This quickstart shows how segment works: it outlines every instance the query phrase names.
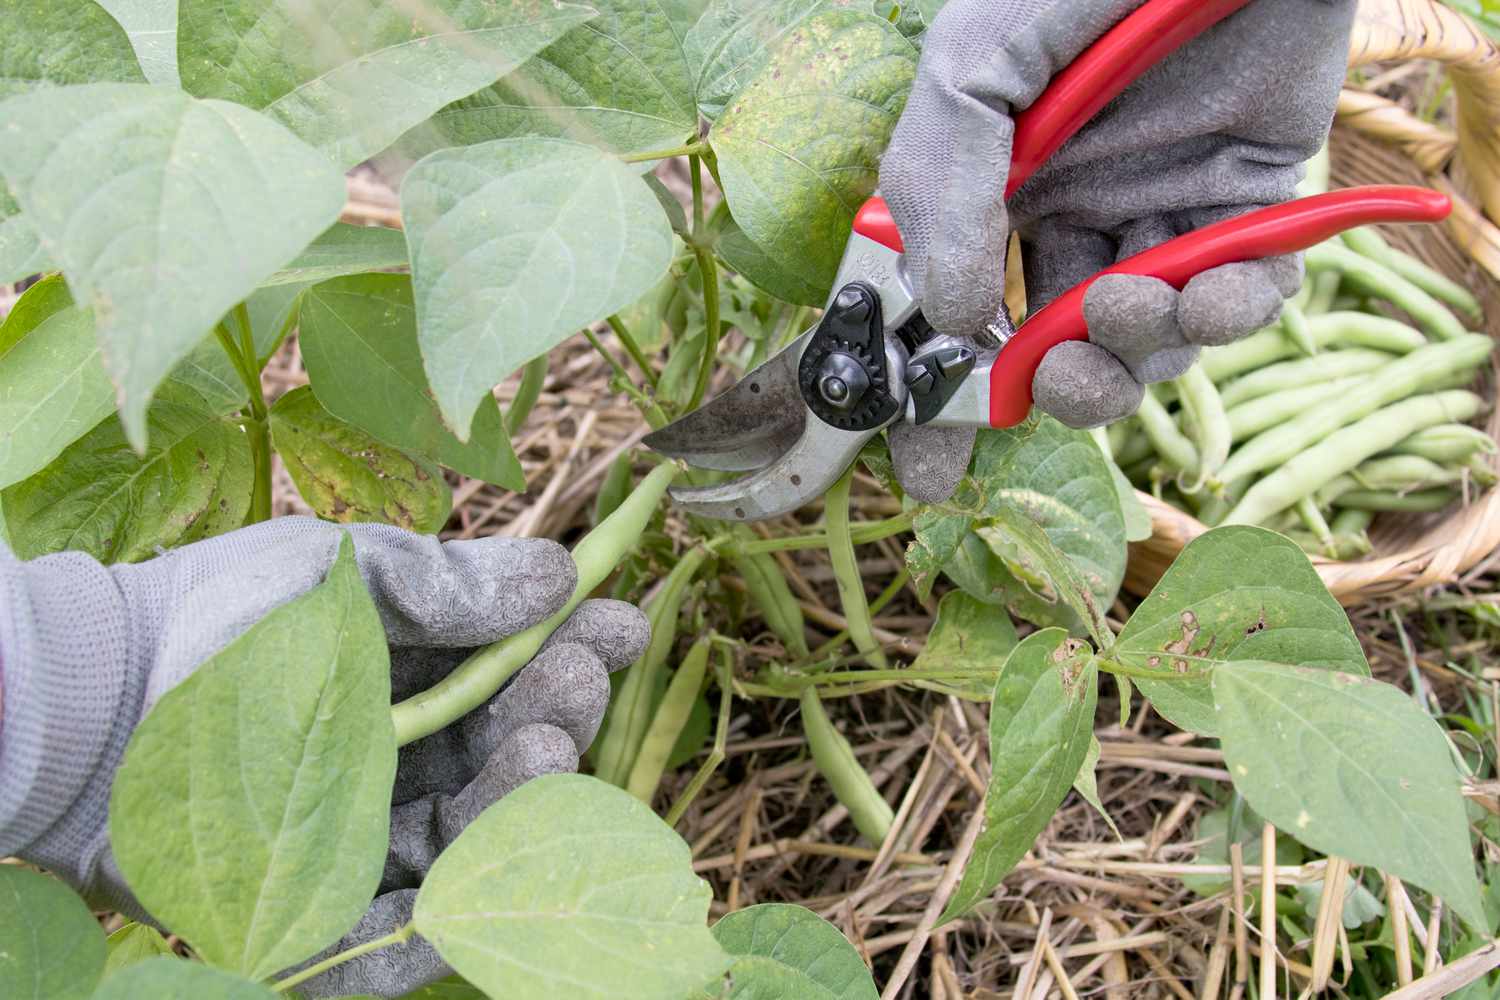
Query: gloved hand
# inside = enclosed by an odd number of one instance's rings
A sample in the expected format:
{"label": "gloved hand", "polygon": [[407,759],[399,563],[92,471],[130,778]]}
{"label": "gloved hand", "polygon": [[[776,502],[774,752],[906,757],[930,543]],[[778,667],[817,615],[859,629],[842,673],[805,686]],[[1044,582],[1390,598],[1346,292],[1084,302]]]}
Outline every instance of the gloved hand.
{"label": "gloved hand", "polygon": [[[913,283],[927,318],[938,332],[973,340],[991,323],[1008,326],[1003,300],[1006,247],[1012,230],[1022,237],[1029,310],[1039,309],[1071,287],[1117,261],[1204,225],[1293,197],[1305,163],[1326,140],[1344,73],[1356,0],[1256,0],[1171,56],[1122,94],[1021,188],[1008,206],[1003,202],[1014,131],[1011,109],[1028,108],[1057,74],[1142,0],[949,0],[927,33],[914,89],[882,163],[879,185],[903,236]],[[1047,355],[1032,382],[1036,405],[1072,427],[1095,427],[1134,413],[1147,383],[1175,378],[1193,364],[1200,347],[1228,343],[1270,323],[1302,283],[1301,255],[1216,268],[1198,276],[1180,293],[1155,278],[1112,276],[1093,285],[1085,303],[1091,342],[1062,344]],[[917,500],[934,503],[949,496],[967,466],[974,430],[897,426],[889,433],[897,475]]]}
{"label": "gloved hand", "polygon": [[[461,662],[470,649],[517,633],[557,612],[575,588],[576,569],[566,550],[551,541],[495,538],[445,543],[382,525],[339,526],[306,518],[285,518],[184,547],[143,564],[107,567],[75,552],[20,563],[0,545],[0,857],[15,855],[54,871],[96,904],[143,917],[109,852],[106,809],[113,778],[132,730],[161,696],[266,614],[322,582],[347,531],[392,649],[393,696],[399,699],[424,689]],[[482,810],[533,776],[573,770],[599,727],[609,696],[608,672],[638,659],[650,635],[644,615],[628,604],[588,600],[559,628],[536,658],[494,699],[448,729],[401,749],[393,801],[390,847],[380,893],[358,926],[325,955],[390,932],[409,918],[416,887],[437,855]],[[415,938],[338,967],[298,987],[310,997],[363,993],[396,997],[449,972],[429,945]]]}

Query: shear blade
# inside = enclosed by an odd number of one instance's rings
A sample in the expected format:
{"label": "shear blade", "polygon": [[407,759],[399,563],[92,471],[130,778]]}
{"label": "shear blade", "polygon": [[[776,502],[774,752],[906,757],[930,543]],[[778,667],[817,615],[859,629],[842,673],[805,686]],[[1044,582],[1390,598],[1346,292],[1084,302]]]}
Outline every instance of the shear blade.
{"label": "shear blade", "polygon": [[750,471],[763,468],[791,449],[807,428],[809,414],[798,389],[797,371],[804,348],[812,335],[809,331],[711,402],[644,438],[644,444],[660,453],[683,460],[696,467],[724,471]]}
{"label": "shear blade", "polygon": [[856,459],[864,446],[878,431],[851,432],[839,430],[815,419],[809,419],[800,437],[773,462],[748,477],[710,487],[673,489],[670,496],[690,513],[711,519],[737,521],[764,520],[795,511],[828,491]]}

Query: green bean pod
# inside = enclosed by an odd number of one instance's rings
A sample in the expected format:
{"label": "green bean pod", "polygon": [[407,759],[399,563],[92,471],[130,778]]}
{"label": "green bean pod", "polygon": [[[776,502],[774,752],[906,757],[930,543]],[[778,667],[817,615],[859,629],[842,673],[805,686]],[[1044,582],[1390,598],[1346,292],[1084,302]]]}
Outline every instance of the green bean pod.
{"label": "green bean pod", "polygon": [[1425,331],[1437,339],[1448,340],[1461,336],[1468,332],[1461,321],[1443,304],[1426,291],[1383,263],[1330,241],[1306,251],[1307,268],[1314,273],[1327,270],[1338,270],[1348,283],[1370,295],[1388,301],[1409,315]]}
{"label": "green bean pod", "polygon": [[1294,508],[1297,516],[1313,535],[1326,554],[1331,554],[1334,546],[1333,534],[1321,511],[1310,496],[1298,500]]}
{"label": "green bean pod", "polygon": [[1454,372],[1475,366],[1490,356],[1494,343],[1483,334],[1466,334],[1458,339],[1431,344],[1395,361],[1347,391],[1246,442],[1228,460],[1221,471],[1222,480],[1231,481],[1270,469],[1290,460],[1337,429],[1361,419],[1394,402],[1452,378]]}
{"label": "green bean pod", "polygon": [[1313,336],[1307,316],[1299,305],[1289,301],[1283,307],[1280,323],[1283,333],[1299,354],[1309,357],[1318,355],[1320,347]]}
{"label": "green bean pod", "polygon": [[615,511],[630,493],[633,470],[633,455],[627,451],[618,456],[610,467],[595,499],[592,515],[592,520],[595,525],[601,523]]}
{"label": "green bean pod", "polygon": [[833,725],[826,713],[815,687],[809,685],[801,694],[802,722],[815,764],[828,781],[840,803],[848,810],[851,820],[862,835],[877,845],[884,842],[894,820],[894,813],[854,755],[851,745]]}
{"label": "green bean pod", "polygon": [[1123,469],[1153,454],[1153,447],[1149,439],[1144,433],[1137,418],[1132,417],[1115,424],[1110,429],[1121,428],[1123,441],[1114,449],[1114,459]]}
{"label": "green bean pod", "polygon": [[1230,409],[1264,396],[1310,386],[1322,386],[1333,380],[1373,372],[1395,360],[1395,355],[1362,348],[1352,348],[1321,353],[1316,357],[1280,362],[1236,378],[1220,386],[1220,395],[1225,406]]}
{"label": "green bean pod", "polygon": [[1456,489],[1442,487],[1434,489],[1404,493],[1389,491],[1356,490],[1343,494],[1336,503],[1340,507],[1361,509],[1374,512],[1428,513],[1442,510],[1457,500],[1460,494]]}
{"label": "green bean pod", "polygon": [[1230,524],[1260,524],[1308,495],[1409,435],[1413,430],[1457,420],[1470,419],[1484,407],[1483,399],[1462,389],[1449,391],[1406,399],[1345,426],[1303,450],[1250,488],[1224,521]]}
{"label": "green bean pod", "polygon": [[1351,249],[1383,265],[1434,297],[1459,311],[1463,318],[1476,325],[1483,323],[1483,309],[1478,299],[1469,289],[1431,268],[1417,259],[1390,246],[1376,230],[1365,226],[1343,232],[1342,239]]}
{"label": "green bean pod", "polygon": [[1500,448],[1486,431],[1464,424],[1445,424],[1416,432],[1392,448],[1393,453],[1419,456],[1440,463],[1465,463],[1477,455],[1494,455]]}
{"label": "green bean pod", "polygon": [[1184,411],[1191,421],[1196,437],[1195,446],[1199,463],[1190,471],[1195,481],[1193,485],[1183,487],[1185,492],[1196,493],[1206,481],[1216,476],[1229,454],[1231,443],[1231,430],[1224,406],[1215,385],[1204,372],[1201,365],[1195,364],[1175,381]]}
{"label": "green bean pod", "polygon": [[[1308,331],[1319,349],[1361,347],[1403,356],[1428,344],[1422,333],[1397,320],[1362,312],[1337,311],[1308,317]],[[1217,383],[1264,368],[1279,361],[1296,357],[1298,352],[1278,325],[1260,331],[1237,342],[1204,350],[1200,362],[1209,376]]]}
{"label": "green bean pod", "polygon": [[1374,512],[1355,508],[1351,508],[1337,511],[1330,525],[1336,537],[1344,536],[1348,537],[1364,535],[1374,520]]}
{"label": "green bean pod", "polygon": [[871,666],[882,670],[888,666],[884,652],[873,633],[873,625],[862,578],[859,570],[850,529],[849,512],[849,495],[855,466],[851,466],[825,496],[825,519],[829,541],[829,553],[851,641]]}
{"label": "green bean pod", "polygon": [[810,655],[805,633],[805,621],[801,606],[790,588],[780,565],[770,552],[736,557],[732,563],[745,584],[747,592],[766,624],[779,639],[793,657],[800,659]]}
{"label": "green bean pod", "polygon": [[1261,396],[1229,409],[1226,414],[1233,442],[1238,443],[1294,418],[1328,399],[1333,395],[1344,391],[1364,380],[1357,377],[1337,378],[1320,385],[1303,386]]}
{"label": "green bean pod", "polygon": [[581,602],[612,573],[639,538],[681,468],[675,463],[664,463],[651,472],[612,516],[583,538],[571,553],[577,568],[577,586],[566,604],[552,617],[516,635],[476,651],[436,685],[391,707],[398,746],[404,745],[442,729],[489,700],[517,672],[531,661],[548,637],[573,613]]}
{"label": "green bean pod", "polygon": [[611,701],[605,724],[593,748],[596,776],[620,787],[626,782],[653,713],[653,703],[660,689],[660,680],[676,640],[681,609],[692,580],[710,553],[700,546],[684,553],[646,609],[651,631],[650,643],[642,657],[629,667],[619,689]]}
{"label": "green bean pod", "polygon": [[1136,415],[1140,421],[1146,436],[1164,463],[1176,473],[1191,473],[1198,468],[1200,461],[1196,446],[1184,435],[1154,393],[1154,387],[1148,385]]}
{"label": "green bean pod", "polygon": [[705,635],[695,642],[674,674],[646,732],[626,783],[626,790],[649,805],[701,689],[706,672],[711,644],[710,637]]}
{"label": "green bean pod", "polygon": [[1304,309],[1304,313],[1309,316],[1320,315],[1332,311],[1341,287],[1342,277],[1338,272],[1331,271],[1309,276],[1308,283],[1312,290]]}
{"label": "green bean pod", "polygon": [[544,353],[526,365],[515,396],[505,415],[505,425],[508,435],[514,437],[519,431],[530,414],[542,391],[548,371],[548,356]]}

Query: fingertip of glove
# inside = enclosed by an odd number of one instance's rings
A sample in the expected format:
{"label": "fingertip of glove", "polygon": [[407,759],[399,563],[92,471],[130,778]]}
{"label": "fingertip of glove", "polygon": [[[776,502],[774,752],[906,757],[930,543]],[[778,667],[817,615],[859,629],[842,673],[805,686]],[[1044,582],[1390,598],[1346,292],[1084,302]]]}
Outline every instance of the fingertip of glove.
{"label": "fingertip of glove", "polygon": [[1258,266],[1240,264],[1216,268],[1199,275],[1188,283],[1179,299],[1178,318],[1183,334],[1189,341],[1204,346],[1219,346],[1236,341],[1276,321],[1284,304],[1284,297],[1270,271]]}
{"label": "fingertip of glove", "polygon": [[1130,415],[1138,408],[1144,395],[1144,386],[1133,378],[1120,361],[1103,348],[1082,341],[1070,341],[1053,348],[1043,359],[1033,379],[1033,398],[1038,407],[1071,428],[1082,429],[1103,426]]}
{"label": "fingertip of glove", "polygon": [[977,429],[970,427],[918,427],[902,423],[892,426],[888,433],[894,469],[898,480],[908,496],[920,503],[929,504],[941,503],[950,498],[968,470]]}
{"label": "fingertip of glove", "polygon": [[613,599],[591,599],[583,602],[553,634],[543,649],[559,644],[571,643],[583,646],[596,656],[607,671],[614,672],[630,665],[642,655],[650,641],[651,633],[648,619],[635,605]]}

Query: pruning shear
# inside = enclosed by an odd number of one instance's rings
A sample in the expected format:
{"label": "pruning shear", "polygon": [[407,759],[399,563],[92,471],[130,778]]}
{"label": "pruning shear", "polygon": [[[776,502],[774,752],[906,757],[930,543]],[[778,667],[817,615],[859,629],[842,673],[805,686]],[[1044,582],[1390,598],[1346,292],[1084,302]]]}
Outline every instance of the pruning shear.
{"label": "pruning shear", "polygon": [[[649,448],[701,468],[752,474],[717,486],[673,488],[673,500],[690,512],[711,519],[753,521],[789,513],[826,492],[846,471],[869,440],[900,419],[918,425],[1008,428],[1024,421],[1032,406],[1032,378],[1046,353],[1061,342],[1089,338],[1082,305],[1089,286],[1104,274],[1148,275],[1182,289],[1194,275],[1223,265],[1302,251],[1352,227],[1374,223],[1437,222],[1447,217],[1452,204],[1444,194],[1421,187],[1372,186],[1346,189],[1259,210],[1178,237],[1099,272],[1034,314],[1013,333],[990,327],[992,345],[984,349],[935,333],[924,320],[903,265],[902,239],[882,199],[872,197],[857,214],[833,290],[819,323],[710,403],[644,438]],[[1252,0],[1148,0],[1057,76],[1030,108],[1018,115],[1007,199],[1097,113],[1154,65]]]}

